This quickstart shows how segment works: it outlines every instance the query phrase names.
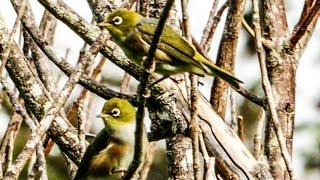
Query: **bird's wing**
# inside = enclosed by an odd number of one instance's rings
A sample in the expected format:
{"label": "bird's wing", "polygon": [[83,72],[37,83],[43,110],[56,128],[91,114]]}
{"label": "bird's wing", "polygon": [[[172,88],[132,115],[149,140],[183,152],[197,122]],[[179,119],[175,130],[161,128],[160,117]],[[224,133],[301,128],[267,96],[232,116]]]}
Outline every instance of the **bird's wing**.
{"label": "bird's wing", "polygon": [[[162,33],[158,47],[161,50],[171,56],[175,57],[175,58],[185,62],[191,64],[200,68],[209,74],[212,74],[216,76],[220,77],[235,87],[237,87],[239,83],[243,82],[232,75],[232,74],[221,68],[217,66],[209,60],[203,57],[200,53],[195,50],[195,48],[176,32],[168,26],[165,26]],[[141,37],[142,37],[144,41],[148,42],[150,44],[156,28],[158,21],[157,19],[147,18],[143,18],[138,28],[142,33]]]}
{"label": "bird's wing", "polygon": [[78,167],[77,173],[74,179],[75,180],[86,179],[90,166],[92,158],[96,155],[102,150],[105,149],[110,142],[110,135],[107,131],[106,129],[102,129],[97,135],[91,144],[88,146],[79,166]]}
{"label": "bird's wing", "polygon": [[[170,26],[165,26],[161,35],[159,45],[158,43],[158,48],[169,55],[175,57],[175,58],[190,64],[192,64],[199,67],[203,69],[203,67],[199,62],[194,59],[194,57],[196,53],[195,49],[184,39],[176,32],[169,27]],[[143,40],[150,44],[156,28],[158,21],[158,20],[150,18],[144,18],[141,22],[138,28],[142,33],[141,36]]]}

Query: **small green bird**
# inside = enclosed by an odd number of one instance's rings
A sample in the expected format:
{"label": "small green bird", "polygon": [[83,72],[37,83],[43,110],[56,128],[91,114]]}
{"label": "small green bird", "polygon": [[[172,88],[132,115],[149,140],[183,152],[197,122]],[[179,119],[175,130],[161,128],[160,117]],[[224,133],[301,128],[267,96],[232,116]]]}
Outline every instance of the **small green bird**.
{"label": "small green bird", "polygon": [[[116,98],[112,98],[105,103],[101,113],[98,117],[100,117],[104,120],[105,127],[96,137],[88,147],[80,164],[76,175],[74,179],[76,180],[81,179],[101,178],[112,179],[118,179],[121,177],[121,173],[125,172],[129,166],[133,158],[134,152],[134,141],[135,122],[136,110],[127,100]],[[143,143],[145,143],[143,147],[146,147],[148,143],[146,132],[143,135]]]}
{"label": "small green bird", "polygon": [[[180,73],[187,72],[201,76],[208,75],[216,76],[221,78],[230,84],[237,87],[238,83],[242,83],[241,81],[228,72],[220,68],[213,63],[198,52],[192,44],[191,44],[180,35],[168,26],[165,26],[162,33],[155,56],[156,60],[156,72],[165,76],[166,77]],[[102,28],[107,28],[117,44],[120,46],[128,58],[138,65],[141,66],[144,59],[147,55],[158,21],[157,19],[149,18],[144,17],[133,11],[129,11],[122,8],[111,13],[105,17],[102,22],[97,25]]]}

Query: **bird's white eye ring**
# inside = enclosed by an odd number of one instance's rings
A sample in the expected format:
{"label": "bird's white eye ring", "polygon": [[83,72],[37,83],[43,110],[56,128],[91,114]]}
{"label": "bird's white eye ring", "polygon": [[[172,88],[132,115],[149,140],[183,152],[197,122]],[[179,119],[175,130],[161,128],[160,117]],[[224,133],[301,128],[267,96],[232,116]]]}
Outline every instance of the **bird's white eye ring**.
{"label": "bird's white eye ring", "polygon": [[123,21],[123,19],[121,17],[117,16],[113,18],[112,21],[114,25],[120,25]]}
{"label": "bird's white eye ring", "polygon": [[115,108],[111,110],[111,115],[114,117],[119,117],[120,115],[120,109],[116,108]]}

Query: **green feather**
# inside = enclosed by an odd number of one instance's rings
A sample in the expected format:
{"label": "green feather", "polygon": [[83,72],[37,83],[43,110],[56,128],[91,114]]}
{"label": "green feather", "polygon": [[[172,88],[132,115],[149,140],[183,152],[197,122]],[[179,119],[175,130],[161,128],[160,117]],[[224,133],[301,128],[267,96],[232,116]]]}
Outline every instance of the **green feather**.
{"label": "green feather", "polygon": [[[233,86],[237,87],[239,83],[243,83],[241,81],[225,70],[217,66],[198,52],[192,44],[191,44],[169,26],[165,26],[162,33],[155,56],[157,61],[156,68],[156,72],[168,76],[180,73],[187,72],[203,76],[207,74],[208,75],[216,76],[221,78]],[[158,23],[157,19],[143,17],[135,12],[121,9],[114,12],[107,16],[105,22],[105,27],[102,23],[102,26],[107,28],[120,46],[124,51],[128,58],[140,66],[144,58],[147,54],[156,28]],[[117,17],[121,17],[121,23],[113,21]]]}

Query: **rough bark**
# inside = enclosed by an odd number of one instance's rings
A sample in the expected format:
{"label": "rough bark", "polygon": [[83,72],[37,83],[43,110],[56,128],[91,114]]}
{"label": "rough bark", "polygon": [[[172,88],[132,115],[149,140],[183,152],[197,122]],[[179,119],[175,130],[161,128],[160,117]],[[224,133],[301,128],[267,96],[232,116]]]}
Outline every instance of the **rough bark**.
{"label": "rough bark", "polygon": [[[44,87],[36,78],[34,73],[31,69],[29,63],[17,46],[17,44],[13,43],[12,48],[6,67],[10,77],[12,79],[26,103],[26,107],[33,113],[38,120],[42,118],[44,114],[53,103],[54,102],[52,98],[44,88]],[[72,159],[76,162],[80,160],[80,156],[78,146],[73,145],[78,143],[78,139],[76,135],[76,131],[62,116],[58,116],[52,123],[48,133],[55,141],[64,152]],[[8,47],[8,35],[7,30],[2,20],[0,20],[0,57],[2,56],[3,50]]]}
{"label": "rough bark", "polygon": [[[276,47],[270,50],[266,49],[266,60],[269,79],[272,86],[272,91],[276,104],[278,116],[280,121],[287,144],[288,151],[291,155],[291,148],[294,118],[295,98],[295,64],[292,64],[297,61],[286,55],[283,51],[284,39],[289,36],[289,35],[283,0],[271,1],[267,0],[263,2],[264,18],[265,25],[264,30],[265,38],[272,41]],[[272,174],[275,179],[287,179],[286,166],[281,154],[281,153],[274,129],[273,124],[272,123],[267,123],[266,138],[266,153]],[[270,114],[267,118],[271,118]],[[271,122],[271,120],[266,121]]]}
{"label": "rough bark", "polygon": [[[191,143],[191,139],[186,137],[185,136],[181,134],[176,134],[175,137],[167,139],[167,154],[169,165],[168,163],[169,173],[169,178],[172,179],[177,179],[190,180],[194,179],[193,165],[192,148]],[[180,167],[181,168],[176,168],[176,167]]]}
{"label": "rough bark", "polygon": [[[290,34],[288,28],[285,11],[285,4],[284,0],[262,0],[263,10],[262,16],[264,27],[263,33],[266,39],[271,41],[274,47],[270,48],[265,48],[268,73],[269,79],[272,86],[272,92],[275,99],[277,112],[286,142],[287,148],[290,154],[292,154],[292,149],[295,115],[295,103],[296,71],[299,59],[301,56],[311,35],[317,19],[313,19],[305,30],[308,32],[300,36],[299,42],[292,50],[290,46],[288,51],[287,46],[290,42]],[[269,120],[267,120],[266,139],[265,149],[272,175],[276,179],[288,179],[289,177],[285,164],[283,160],[277,139],[275,133],[273,125],[270,120],[271,116],[268,115]],[[302,16],[308,14],[303,11]]]}

